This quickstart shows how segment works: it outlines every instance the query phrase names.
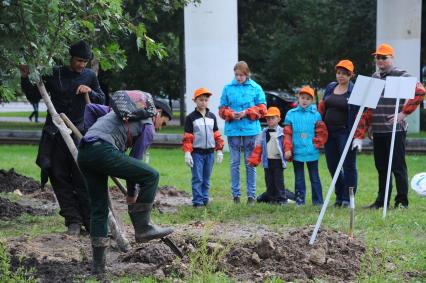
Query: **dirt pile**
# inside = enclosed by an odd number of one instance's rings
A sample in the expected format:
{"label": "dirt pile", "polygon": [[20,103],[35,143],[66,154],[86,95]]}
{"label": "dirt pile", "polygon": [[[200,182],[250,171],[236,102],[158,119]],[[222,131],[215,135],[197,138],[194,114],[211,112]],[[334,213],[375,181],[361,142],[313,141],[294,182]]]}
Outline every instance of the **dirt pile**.
{"label": "dirt pile", "polygon": [[0,169],[0,192],[12,192],[18,189],[21,193],[26,194],[32,193],[36,191],[41,189],[40,183],[29,177],[23,176],[15,172],[14,167],[8,171]]}
{"label": "dirt pile", "polygon": [[357,240],[350,241],[347,235],[336,231],[328,230],[322,230],[318,235],[317,241],[314,246],[310,246],[308,242],[313,229],[307,228],[305,229],[297,229],[281,234],[276,233],[263,237],[260,241],[256,241],[251,243],[237,244],[231,247],[221,264],[221,269],[224,269],[231,277],[236,278],[240,281],[260,282],[273,277],[281,278],[286,281],[300,280],[303,281],[311,280],[315,278],[322,278],[334,282],[348,282],[356,279],[357,274],[360,269],[360,258],[365,251],[365,247],[361,241]]}
{"label": "dirt pile", "polygon": [[[288,281],[297,281],[304,282],[316,279],[322,279],[332,282],[346,282],[355,281],[360,268],[361,257],[365,250],[362,241],[356,239],[349,241],[347,235],[333,230],[320,230],[317,241],[313,247],[308,244],[312,228],[287,230],[282,233],[264,230],[257,234],[255,225],[249,229],[243,225],[222,224],[207,228],[212,230],[207,239],[199,236],[204,228],[200,225],[192,226],[196,233],[188,234],[186,229],[178,229],[171,237],[184,252],[185,257],[178,261],[171,249],[160,241],[154,241],[145,244],[135,245],[133,250],[125,254],[121,253],[112,245],[107,254],[107,270],[111,277],[130,276],[152,276],[161,281],[171,276],[180,278],[184,281],[191,280],[190,276],[201,270],[202,258],[215,257],[213,270],[223,272],[236,281],[253,282],[262,282],[275,277]],[[21,237],[7,242],[12,258],[14,269],[23,264],[26,268],[35,267],[35,276],[43,282],[70,282],[90,277],[91,248],[88,237],[73,238],[66,235],[53,234],[30,238]],[[198,258],[195,265],[190,261]],[[224,237],[218,236],[222,230]],[[226,230],[235,232],[227,234]],[[250,236],[249,231],[255,234]],[[18,258],[22,259],[20,264]]]}
{"label": "dirt pile", "polygon": [[28,213],[32,215],[49,215],[53,212],[51,211],[42,209],[34,208],[16,203],[4,198],[0,198],[0,220],[11,220],[19,217],[24,213]]}

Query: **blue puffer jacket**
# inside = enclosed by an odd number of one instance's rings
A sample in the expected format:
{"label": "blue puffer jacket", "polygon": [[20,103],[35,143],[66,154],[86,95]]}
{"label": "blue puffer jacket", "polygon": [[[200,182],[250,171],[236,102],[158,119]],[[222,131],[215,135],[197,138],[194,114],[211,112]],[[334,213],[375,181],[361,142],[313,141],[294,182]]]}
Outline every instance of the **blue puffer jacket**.
{"label": "blue puffer jacket", "polygon": [[[241,85],[234,79],[231,83],[226,85],[223,90],[219,108],[224,107],[228,107],[235,112],[239,112],[260,104],[266,104],[265,95],[261,86],[251,79],[249,79]],[[259,120],[249,120],[246,116],[240,120],[225,121],[225,136],[252,136],[260,134],[261,129]]]}
{"label": "blue puffer jacket", "polygon": [[[268,127],[266,127],[259,136],[258,138],[262,140],[256,142],[260,143],[262,147],[262,164],[264,168],[268,168],[268,157],[266,138],[266,133],[268,129]],[[286,163],[283,152],[284,138],[283,128],[278,125],[276,129],[277,139],[277,146],[281,157],[282,163],[283,168],[286,168]]]}
{"label": "blue puffer jacket", "polygon": [[[346,129],[349,133],[352,128],[358,112],[360,107],[356,105],[352,105],[348,103],[348,111],[347,124]],[[328,97],[332,94],[333,94],[334,90],[338,84],[337,82],[330,82],[332,83],[328,84],[324,92],[323,102],[324,101],[325,102]],[[348,86],[348,90],[346,94],[347,102],[349,99],[354,86],[354,84],[350,81]]]}
{"label": "blue puffer jacket", "polygon": [[315,129],[316,123],[322,120],[319,112],[314,104],[312,104],[304,109],[300,105],[295,108],[290,110],[286,115],[284,123],[286,125],[290,125],[292,128],[293,158],[294,160],[302,162],[314,161],[319,159],[319,150],[315,147],[313,143],[313,139],[315,136]]}

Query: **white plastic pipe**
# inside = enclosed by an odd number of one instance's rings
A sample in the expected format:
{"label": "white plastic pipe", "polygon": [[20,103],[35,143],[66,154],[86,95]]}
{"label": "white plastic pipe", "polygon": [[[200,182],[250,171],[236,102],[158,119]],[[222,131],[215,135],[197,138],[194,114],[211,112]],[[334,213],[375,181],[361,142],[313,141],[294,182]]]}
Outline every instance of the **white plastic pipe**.
{"label": "white plastic pipe", "polygon": [[383,207],[383,218],[387,217],[386,216],[387,210],[387,206],[389,194],[389,189],[391,177],[391,173],[393,156],[395,139],[397,121],[397,117],[399,108],[400,98],[398,97],[396,101],[396,104],[394,113],[394,117],[391,140],[391,145],[389,155],[388,167],[385,191],[385,195]]}

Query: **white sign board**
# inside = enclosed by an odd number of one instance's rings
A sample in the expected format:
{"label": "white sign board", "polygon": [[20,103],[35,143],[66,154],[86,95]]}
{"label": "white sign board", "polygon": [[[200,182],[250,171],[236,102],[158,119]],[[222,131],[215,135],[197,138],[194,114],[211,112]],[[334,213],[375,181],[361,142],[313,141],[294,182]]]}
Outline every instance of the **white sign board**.
{"label": "white sign board", "polygon": [[389,98],[397,98],[410,99],[414,97],[417,80],[417,78],[415,77],[395,77],[389,76],[387,77],[386,78],[386,86],[385,90],[384,97]]}
{"label": "white sign board", "polygon": [[369,108],[376,108],[378,102],[380,98],[382,92],[385,85],[385,81],[384,80],[358,75],[357,79],[348,102],[349,104],[361,106],[363,105]]}

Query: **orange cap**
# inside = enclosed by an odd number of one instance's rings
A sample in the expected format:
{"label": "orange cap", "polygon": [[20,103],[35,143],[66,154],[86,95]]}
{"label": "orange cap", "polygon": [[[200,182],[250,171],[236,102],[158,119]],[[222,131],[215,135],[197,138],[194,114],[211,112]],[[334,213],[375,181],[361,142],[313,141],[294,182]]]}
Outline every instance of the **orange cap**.
{"label": "orange cap", "polygon": [[265,117],[269,117],[278,116],[280,118],[281,118],[280,111],[277,107],[269,107],[267,110],[267,112],[265,116]]}
{"label": "orange cap", "polygon": [[195,100],[198,96],[203,95],[211,96],[212,94],[208,89],[204,88],[197,88],[199,89],[195,90],[194,95],[192,99]]}
{"label": "orange cap", "polygon": [[393,56],[394,54],[394,50],[392,46],[388,44],[382,44],[380,45],[379,45],[374,53],[371,54],[374,55],[382,55],[386,56],[390,55]]}
{"label": "orange cap", "polygon": [[299,94],[300,94],[304,93],[310,95],[313,99],[315,95],[314,93],[314,89],[312,89],[312,88],[308,86],[305,86],[301,88],[299,92]]}
{"label": "orange cap", "polygon": [[354,66],[352,62],[352,61],[345,59],[346,60],[342,60],[337,63],[335,67],[337,69],[339,67],[343,68],[351,72],[352,74],[354,71]]}

